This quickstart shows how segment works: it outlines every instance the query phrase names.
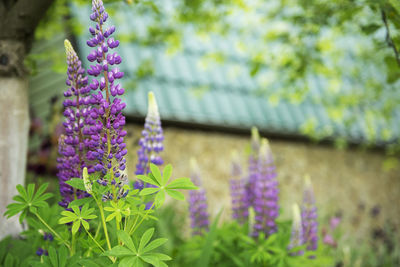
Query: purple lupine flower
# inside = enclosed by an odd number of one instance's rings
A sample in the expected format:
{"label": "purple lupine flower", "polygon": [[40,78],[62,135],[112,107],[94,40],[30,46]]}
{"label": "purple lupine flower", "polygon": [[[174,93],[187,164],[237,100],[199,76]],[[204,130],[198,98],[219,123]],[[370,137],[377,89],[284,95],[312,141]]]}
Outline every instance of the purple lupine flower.
{"label": "purple lupine flower", "polygon": [[256,127],[252,127],[251,132],[252,137],[251,138],[251,150],[248,161],[248,178],[246,182],[246,188],[242,198],[242,200],[244,207],[244,214],[243,214],[246,219],[248,218],[248,211],[249,207],[253,206],[254,202],[254,194],[256,183],[257,178],[259,174],[258,160],[260,148],[260,138],[258,130]]}
{"label": "purple lupine flower", "polygon": [[200,235],[209,230],[209,215],[207,210],[208,208],[206,194],[205,190],[201,186],[200,172],[199,168],[195,159],[191,159],[191,176],[192,182],[200,188],[197,190],[189,190],[189,210],[191,219],[192,235]]}
{"label": "purple lupine flower", "polygon": [[88,80],[85,75],[85,71],[76,53],[67,39],[64,43],[66,51],[68,68],[67,72],[68,76],[66,83],[69,87],[63,94],[67,98],[63,101],[65,121],[63,124],[65,130],[65,134],[60,136],[59,141],[59,152],[60,156],[57,160],[58,175],[60,186],[60,191],[62,199],[59,203],[62,207],[66,208],[75,197],[80,198],[88,195],[84,192],[79,190],[75,190],[65,182],[75,177],[81,177],[82,168],[87,167],[93,170],[93,166],[89,164],[85,154],[86,149],[84,144],[88,139],[88,135],[86,123],[91,109],[89,105],[90,99],[89,93]]}
{"label": "purple lupine flower", "polygon": [[253,235],[258,236],[262,231],[267,237],[277,231],[277,226],[275,221],[279,214],[278,195],[279,191],[275,168],[271,151],[267,139],[262,139],[259,155],[258,171],[258,175],[255,180],[254,195],[254,201],[253,205],[255,213],[255,221]]}
{"label": "purple lupine flower", "polygon": [[[163,164],[163,160],[160,155],[163,150],[163,142],[164,138],[157,103],[153,92],[149,92],[148,97],[148,110],[147,115],[145,120],[144,129],[142,132],[142,136],[139,141],[139,149],[137,152],[138,158],[138,162],[136,166],[136,175],[147,175],[150,171],[150,162],[158,166]],[[141,181],[137,181],[134,185],[136,189],[142,189],[144,185]]]}
{"label": "purple lupine flower", "polygon": [[[299,205],[295,204],[293,206],[293,220],[291,237],[289,246],[288,247],[289,252],[290,250],[295,249],[303,245],[304,241],[304,237],[301,218]],[[301,250],[299,250],[295,252],[291,252],[291,255],[295,256],[296,255],[303,255],[305,251]]]}
{"label": "purple lupine flower", "polygon": [[42,256],[44,254],[45,250],[43,248],[39,247],[36,252],[36,253],[38,256]]}
{"label": "purple lupine flower", "polygon": [[316,209],[313,187],[309,176],[305,176],[305,186],[304,190],[302,207],[301,214],[303,228],[304,238],[304,242],[307,246],[306,249],[314,252],[317,248],[318,242],[318,232],[317,211],[317,207]]}
{"label": "purple lupine flower", "polygon": [[238,152],[234,151],[232,154],[231,177],[230,184],[231,194],[232,214],[232,218],[237,220],[241,223],[243,223],[245,219],[244,214],[245,208],[243,198],[245,192],[246,180],[242,176],[242,170],[240,162],[240,158]]}
{"label": "purple lupine flower", "polygon": [[94,48],[86,58],[93,63],[87,71],[93,78],[89,86],[92,91],[91,104],[97,105],[91,109],[88,124],[90,124],[91,138],[86,144],[92,149],[87,153],[87,157],[95,162],[93,170],[101,172],[104,175],[111,174],[107,181],[104,177],[96,181],[100,184],[105,185],[109,183],[116,184],[115,178],[120,178],[122,173],[126,167],[126,161],[125,156],[127,153],[126,145],[124,139],[127,133],[123,128],[125,124],[125,118],[122,112],[126,105],[119,97],[124,93],[124,90],[117,80],[122,78],[124,74],[116,66],[121,63],[121,58],[116,52],[112,52],[120,43],[112,37],[111,37],[115,30],[115,26],[105,27],[108,15],[104,8],[102,0],[92,0],[92,13],[89,18],[96,23],[94,28],[89,26],[89,31],[92,36],[87,42],[88,46]]}

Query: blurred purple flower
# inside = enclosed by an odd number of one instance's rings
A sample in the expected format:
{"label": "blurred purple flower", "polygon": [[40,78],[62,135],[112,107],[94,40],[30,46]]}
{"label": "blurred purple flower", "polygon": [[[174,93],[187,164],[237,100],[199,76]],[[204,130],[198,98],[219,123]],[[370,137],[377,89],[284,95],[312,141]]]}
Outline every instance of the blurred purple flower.
{"label": "blurred purple flower", "polygon": [[305,176],[305,186],[304,190],[302,207],[301,212],[302,223],[303,225],[304,241],[307,246],[307,250],[314,251],[317,249],[318,243],[318,236],[317,207],[316,209],[313,187],[309,176]]}
{"label": "blurred purple flower", "polygon": [[[295,249],[303,245],[304,241],[304,238],[302,224],[299,206],[297,204],[293,204],[293,220],[291,237],[289,246],[288,247],[289,252],[290,250]],[[290,253],[292,254],[290,255],[301,255],[305,254],[303,250],[299,250],[295,252]]]}
{"label": "blurred purple flower", "polygon": [[332,231],[336,229],[340,223],[341,222],[341,218],[339,217],[335,217],[337,216],[333,217],[332,217],[330,221],[330,228]]}
{"label": "blurred purple flower", "polygon": [[208,208],[206,194],[205,190],[201,186],[200,172],[199,168],[195,159],[191,159],[191,178],[194,184],[200,188],[197,190],[189,190],[189,211],[191,220],[192,234],[195,235],[200,235],[209,230],[209,215],[207,210]]}
{"label": "blurred purple flower", "polygon": [[[136,175],[147,175],[150,171],[150,163],[152,163],[159,166],[163,164],[163,160],[159,154],[163,151],[163,142],[164,138],[157,103],[153,92],[149,92],[148,97],[148,110],[145,121],[144,128],[142,132],[142,136],[139,141],[139,148],[137,152],[138,158],[138,162],[136,166]],[[144,185],[142,181],[136,181],[134,187],[137,189],[142,189]]]}
{"label": "blurred purple flower", "polygon": [[255,213],[255,221],[253,235],[258,236],[262,231],[267,237],[277,231],[277,226],[275,221],[279,214],[278,193],[279,193],[277,177],[272,155],[267,139],[262,139],[259,153],[258,174],[254,182],[254,200],[253,205]]}
{"label": "blurred purple flower", "polygon": [[255,126],[251,130],[252,137],[251,138],[251,152],[249,156],[248,163],[248,179],[244,181],[246,182],[245,189],[242,199],[244,210],[243,216],[248,220],[248,210],[254,203],[254,194],[256,186],[256,182],[259,176],[259,160],[258,160],[260,148],[260,138],[258,130]]}

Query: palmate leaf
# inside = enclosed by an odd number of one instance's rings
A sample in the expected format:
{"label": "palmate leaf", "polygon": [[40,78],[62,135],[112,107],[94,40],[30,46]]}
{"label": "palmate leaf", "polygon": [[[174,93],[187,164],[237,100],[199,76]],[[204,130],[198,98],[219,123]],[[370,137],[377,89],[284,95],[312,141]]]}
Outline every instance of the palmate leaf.
{"label": "palmate leaf", "polygon": [[72,206],[72,208],[73,212],[69,211],[62,211],[61,214],[63,217],[59,219],[58,223],[63,224],[72,222],[73,223],[72,228],[72,234],[75,234],[79,229],[81,225],[87,230],[89,229],[89,224],[86,220],[94,219],[98,217],[94,213],[93,215],[94,210],[93,208],[89,208],[88,202],[82,207],[81,211],[78,206]]}
{"label": "palmate leaf", "polygon": [[37,208],[44,208],[48,207],[46,200],[54,195],[50,193],[44,193],[48,187],[48,183],[44,183],[46,184],[41,185],[35,193],[35,184],[29,184],[26,189],[21,185],[17,185],[17,190],[20,194],[15,196],[14,195],[13,200],[18,203],[12,203],[7,206],[7,211],[3,214],[9,218],[21,212],[20,220],[21,224],[24,219],[29,211],[35,213],[37,212]]}
{"label": "palmate leaf", "polygon": [[167,266],[163,261],[171,260],[170,256],[160,253],[149,252],[165,243],[168,239],[162,238],[156,239],[150,242],[151,239],[154,233],[154,228],[150,228],[144,233],[140,239],[138,246],[136,246],[129,235],[124,231],[120,229],[117,233],[119,239],[123,242],[123,246],[120,245],[116,246],[110,250],[103,253],[102,256],[111,256],[121,258],[121,260],[118,266],[123,266],[121,267],[130,266],[134,266],[135,267],[140,266],[144,266],[148,263],[157,266]]}
{"label": "palmate leaf", "polygon": [[64,183],[68,184],[74,188],[84,191],[86,191],[86,188],[85,188],[83,179],[77,178],[72,178]]}
{"label": "palmate leaf", "polygon": [[148,176],[140,175],[137,177],[145,182],[156,186],[156,188],[145,188],[138,194],[142,196],[150,195],[155,193],[155,199],[154,203],[157,208],[161,206],[164,202],[166,193],[173,198],[179,200],[184,200],[185,196],[180,192],[175,190],[183,189],[184,190],[193,190],[198,189],[192,182],[189,178],[178,178],[174,180],[169,183],[171,177],[172,171],[172,166],[169,164],[164,168],[162,177],[160,170],[156,165],[151,163],[150,166],[151,172]]}

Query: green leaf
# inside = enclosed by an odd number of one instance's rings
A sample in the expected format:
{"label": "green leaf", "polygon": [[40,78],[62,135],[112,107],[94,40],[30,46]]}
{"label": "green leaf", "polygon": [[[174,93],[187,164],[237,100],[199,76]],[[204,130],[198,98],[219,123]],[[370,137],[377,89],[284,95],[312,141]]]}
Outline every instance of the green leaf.
{"label": "green leaf", "polygon": [[201,252],[201,254],[197,264],[198,267],[207,266],[209,266],[209,264],[214,247],[213,244],[217,236],[217,225],[220,217],[222,213],[222,209],[218,214],[213,223],[211,226],[209,233],[207,235],[205,243]]}
{"label": "green leaf", "polygon": [[73,206],[81,206],[87,203],[90,203],[95,200],[91,197],[84,197],[86,198],[76,199],[69,203],[68,208],[71,208]]}
{"label": "green leaf", "polygon": [[72,234],[75,234],[79,229],[80,225],[80,221],[78,220],[77,220],[73,222],[72,228],[71,232],[72,230]]}
{"label": "green leaf", "polygon": [[135,246],[131,238],[125,231],[121,230],[120,229],[117,233],[117,234],[119,238],[130,250],[136,254],[137,254],[137,251]]}
{"label": "green leaf", "polygon": [[119,267],[134,267],[141,266],[136,263],[138,259],[136,256],[134,257],[126,257],[121,260],[118,266]]}
{"label": "green leaf", "polygon": [[54,267],[58,267],[59,266],[58,263],[58,256],[56,251],[54,247],[50,247],[48,250],[49,258],[51,263]]}
{"label": "green leaf", "polygon": [[156,164],[150,163],[150,167],[151,173],[154,177],[160,186],[161,184],[162,186],[162,180],[161,173],[159,169]]}
{"label": "green leaf", "polygon": [[160,186],[153,176],[137,175],[137,178],[149,184],[150,184],[154,185],[158,187]]}
{"label": "green leaf", "polygon": [[162,245],[166,242],[167,242],[168,239],[166,238],[159,238],[157,239],[156,239],[150,242],[142,251],[142,253],[145,253],[155,249],[156,248]]}
{"label": "green leaf", "polygon": [[399,15],[400,13],[400,2],[397,0],[389,0],[389,1],[392,6],[397,12]]}
{"label": "green leaf", "polygon": [[43,194],[46,190],[49,184],[50,183],[45,183],[39,187],[37,191],[34,199],[32,200],[34,200],[39,196]]}
{"label": "green leaf", "polygon": [[141,238],[138,249],[138,253],[141,254],[143,254],[142,250],[150,240],[154,232],[154,228],[150,228],[145,232]]}
{"label": "green leaf", "polygon": [[114,219],[115,216],[116,218],[116,213],[111,213],[111,214],[107,216],[106,221],[107,222],[108,222]]}
{"label": "green leaf", "polygon": [[65,267],[67,262],[68,256],[68,252],[67,248],[63,245],[62,244],[58,250],[59,254],[59,266],[61,267]]}
{"label": "green leaf", "polygon": [[26,202],[30,201],[28,199],[28,198],[25,188],[21,185],[19,183],[16,187],[18,192],[19,192],[19,194],[23,197]]}
{"label": "green leaf", "polygon": [[111,249],[112,250],[106,251],[102,254],[100,255],[107,256],[114,256],[118,257],[125,256],[130,256],[134,255],[128,248],[121,246],[116,246]]}
{"label": "green leaf", "polygon": [[33,198],[34,194],[35,184],[29,184],[27,187],[28,202],[29,200],[30,202]]}
{"label": "green leaf", "polygon": [[171,260],[173,259],[169,256],[165,254],[159,253],[149,253],[146,255],[150,255],[155,257],[158,258],[158,259],[164,261]]}
{"label": "green leaf", "polygon": [[9,252],[5,258],[4,265],[5,266],[13,266],[14,264],[14,258]]}
{"label": "green leaf", "polygon": [[67,184],[77,189],[84,191],[86,191],[83,180],[79,178],[71,178],[71,179],[65,182]]}
{"label": "green leaf", "polygon": [[174,180],[165,188],[172,189],[191,189],[193,190],[198,189],[192,182],[189,178],[178,178]]}
{"label": "green leaf", "polygon": [[163,185],[167,184],[168,180],[171,178],[172,172],[172,166],[173,165],[169,164],[163,169],[163,176],[162,183]]}
{"label": "green leaf", "polygon": [[73,219],[75,218],[67,217],[64,217],[60,218],[58,223],[60,224],[64,224],[69,223],[75,220]]}
{"label": "green leaf", "polygon": [[161,206],[164,203],[165,199],[165,190],[163,190],[159,191],[156,195],[155,200],[155,205],[157,208]]}
{"label": "green leaf", "polygon": [[139,259],[141,259],[146,262],[154,266],[158,266],[159,264],[159,260],[156,258],[152,256],[143,255],[139,257],[141,258]]}
{"label": "green leaf", "polygon": [[84,227],[87,231],[90,227],[88,222],[84,220],[81,220],[81,223],[83,227]]}
{"label": "green leaf", "polygon": [[185,200],[185,198],[184,194],[178,191],[169,189],[164,190],[166,191],[166,193],[175,199],[180,200]]}
{"label": "green leaf", "polygon": [[143,196],[147,195],[152,194],[160,190],[160,188],[144,188],[144,189],[140,191],[139,195]]}

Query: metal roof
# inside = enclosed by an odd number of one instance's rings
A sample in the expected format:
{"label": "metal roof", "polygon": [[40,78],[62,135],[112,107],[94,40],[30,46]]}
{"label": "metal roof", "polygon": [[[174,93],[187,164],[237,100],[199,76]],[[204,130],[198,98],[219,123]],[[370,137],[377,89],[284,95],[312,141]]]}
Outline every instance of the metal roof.
{"label": "metal roof", "polygon": [[[367,141],[367,129],[364,123],[357,122],[350,127],[332,120],[323,106],[307,99],[299,104],[293,104],[286,101],[281,101],[277,104],[272,103],[256,92],[260,87],[259,83],[250,75],[247,66],[247,60],[235,45],[230,35],[225,37],[209,36],[208,42],[201,41],[189,25],[184,30],[182,50],[171,54],[166,46],[154,45],[143,45],[136,41],[126,42],[121,42],[117,50],[123,60],[120,67],[126,75],[121,83],[128,85],[143,60],[151,60],[154,70],[154,74],[139,82],[134,90],[130,90],[129,86],[125,86],[126,92],[123,98],[127,105],[125,112],[127,116],[144,117],[147,110],[147,91],[153,91],[157,99],[162,119],[180,122],[189,122],[193,124],[215,126],[223,126],[231,128],[248,129],[252,126],[256,126],[262,131],[278,134],[293,135],[303,135],[301,129],[308,122],[315,122],[319,127],[330,130],[330,137],[343,137],[349,141],[358,143]],[[107,23],[117,25],[116,37],[135,32],[138,37],[146,33],[145,29],[149,21],[145,14],[134,14],[132,10],[117,4],[115,13]],[[72,6],[72,12],[82,26],[89,24],[90,6]],[[211,64],[207,67],[203,56],[207,54],[223,50],[227,59],[219,64]],[[81,55],[87,55],[91,48],[86,45],[86,41],[89,37],[89,32],[85,30],[81,35],[77,36],[77,45]],[[382,144],[400,136],[398,125],[380,125],[376,122],[376,126],[384,127],[394,130],[393,139],[389,140],[384,140],[378,136],[377,144]],[[39,77],[34,78],[39,82],[32,85],[45,88],[54,86]],[[318,95],[320,89],[316,80],[312,91]],[[87,59],[82,56],[82,60],[87,67]],[[50,75],[44,71],[41,76]],[[42,99],[40,95],[33,96]],[[62,48],[62,44],[55,40]]]}

